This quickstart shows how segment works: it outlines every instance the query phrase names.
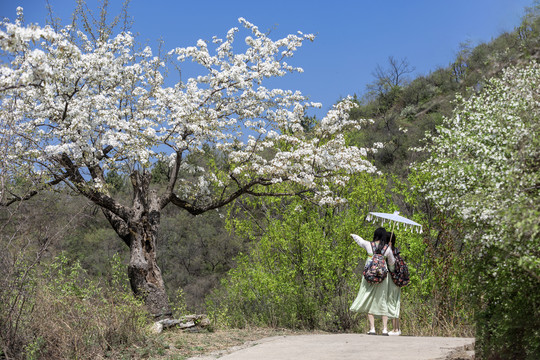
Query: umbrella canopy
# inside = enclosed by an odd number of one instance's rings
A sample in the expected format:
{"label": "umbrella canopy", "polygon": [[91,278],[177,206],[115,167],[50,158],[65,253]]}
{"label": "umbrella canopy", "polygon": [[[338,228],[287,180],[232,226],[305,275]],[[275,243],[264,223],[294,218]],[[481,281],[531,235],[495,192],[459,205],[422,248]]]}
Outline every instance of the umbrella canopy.
{"label": "umbrella canopy", "polygon": [[392,233],[395,225],[399,229],[402,225],[406,229],[410,229],[414,231],[416,229],[417,233],[422,233],[422,225],[415,222],[400,215],[398,211],[393,212],[395,213],[386,213],[370,212],[366,218],[367,221],[371,221],[374,223],[377,221],[382,221],[383,226],[386,222],[391,223],[392,227]]}

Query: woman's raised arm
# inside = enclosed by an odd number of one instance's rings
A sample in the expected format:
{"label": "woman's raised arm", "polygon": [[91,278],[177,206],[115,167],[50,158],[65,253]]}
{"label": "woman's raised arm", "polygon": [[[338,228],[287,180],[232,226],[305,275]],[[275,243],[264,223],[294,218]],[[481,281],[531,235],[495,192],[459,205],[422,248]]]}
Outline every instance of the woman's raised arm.
{"label": "woman's raised arm", "polygon": [[351,234],[352,237],[356,243],[367,251],[369,255],[373,255],[373,253],[370,242],[369,242],[365,240],[359,236],[355,234]]}

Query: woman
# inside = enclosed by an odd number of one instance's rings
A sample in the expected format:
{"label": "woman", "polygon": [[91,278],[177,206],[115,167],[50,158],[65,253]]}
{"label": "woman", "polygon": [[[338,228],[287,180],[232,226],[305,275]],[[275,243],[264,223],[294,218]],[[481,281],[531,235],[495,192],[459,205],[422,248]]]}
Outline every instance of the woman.
{"label": "woman", "polygon": [[[389,276],[386,276],[383,282],[378,284],[369,284],[363,276],[362,279],[360,289],[356,298],[350,308],[351,311],[359,312],[368,314],[368,319],[370,328],[368,334],[375,335],[376,333],[374,324],[375,316],[382,317],[383,327],[382,335],[388,335],[387,325],[389,315],[390,315],[387,302]],[[378,228],[374,233],[373,241],[376,244],[375,253],[381,253],[387,243],[387,231],[383,228]],[[374,253],[370,242],[366,241],[356,234],[351,234],[356,243],[367,251],[368,257],[366,264],[371,260]],[[389,246],[383,254],[386,257],[388,265],[394,264],[394,258]]]}
{"label": "woman", "polygon": [[[400,304],[401,288],[395,285],[391,278],[388,282],[388,287],[387,300],[388,310],[390,314],[389,316],[392,320],[393,330],[388,333],[390,335],[397,336],[401,335],[400,325],[399,322]],[[399,249],[396,248],[396,238],[395,234],[388,233],[388,242],[389,242],[393,257],[399,253]],[[392,273],[394,270],[394,264],[389,265],[389,269]]]}

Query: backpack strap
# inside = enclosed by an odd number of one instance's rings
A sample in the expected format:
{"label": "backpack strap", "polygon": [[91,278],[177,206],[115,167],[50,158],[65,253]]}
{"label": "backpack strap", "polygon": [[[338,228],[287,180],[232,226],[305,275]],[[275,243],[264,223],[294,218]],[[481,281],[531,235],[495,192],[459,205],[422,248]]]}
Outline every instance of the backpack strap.
{"label": "backpack strap", "polygon": [[376,251],[376,246],[375,242],[371,241],[373,242],[370,242],[372,250],[373,255],[375,255]]}
{"label": "backpack strap", "polygon": [[386,244],[381,251],[381,254],[384,256],[385,253],[388,248],[388,244]]}

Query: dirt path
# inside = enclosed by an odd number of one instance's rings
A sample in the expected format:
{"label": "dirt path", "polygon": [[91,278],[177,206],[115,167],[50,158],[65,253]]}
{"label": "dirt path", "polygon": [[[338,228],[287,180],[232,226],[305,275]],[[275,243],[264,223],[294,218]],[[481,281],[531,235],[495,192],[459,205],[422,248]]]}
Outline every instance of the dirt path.
{"label": "dirt path", "polygon": [[401,336],[397,337],[385,336],[372,336],[360,334],[314,334],[312,335],[300,335],[274,336],[251,342],[235,348],[200,357],[193,357],[188,360],[212,360],[216,359],[225,360],[345,360],[373,359],[381,357],[387,360],[397,359],[402,360],[420,360],[445,359],[456,349],[470,348],[475,340],[471,338],[418,337]]}

